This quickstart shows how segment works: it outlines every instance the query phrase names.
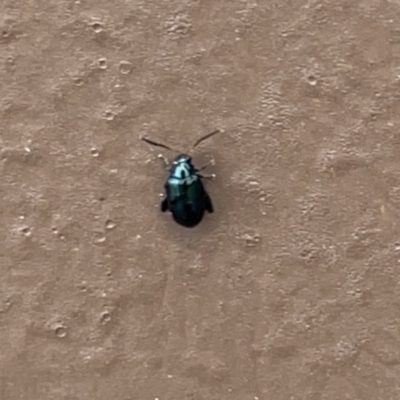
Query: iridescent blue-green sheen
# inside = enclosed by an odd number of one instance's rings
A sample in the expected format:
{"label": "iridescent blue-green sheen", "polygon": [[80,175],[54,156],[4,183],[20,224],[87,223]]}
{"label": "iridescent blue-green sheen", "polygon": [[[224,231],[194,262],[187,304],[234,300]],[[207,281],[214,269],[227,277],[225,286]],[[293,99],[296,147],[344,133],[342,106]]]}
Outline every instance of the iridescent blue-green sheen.
{"label": "iridescent blue-green sheen", "polygon": [[165,197],[161,204],[161,210],[164,212],[168,210],[172,213],[173,219],[179,224],[186,227],[193,227],[199,224],[203,218],[205,211],[213,214],[213,207],[211,199],[204,187],[201,178],[196,169],[192,164],[189,156],[182,154],[177,156],[170,170],[169,176],[165,184]]}

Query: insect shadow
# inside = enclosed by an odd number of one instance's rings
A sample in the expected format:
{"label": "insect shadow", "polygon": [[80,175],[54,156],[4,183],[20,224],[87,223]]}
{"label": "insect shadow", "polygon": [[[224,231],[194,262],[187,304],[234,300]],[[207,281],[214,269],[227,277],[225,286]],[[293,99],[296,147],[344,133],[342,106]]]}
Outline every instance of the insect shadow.
{"label": "insect shadow", "polygon": [[[183,153],[179,153],[175,158],[171,166],[168,159],[161,155],[158,156],[162,158],[169,172],[168,177],[164,185],[165,194],[160,206],[162,212],[169,211],[176,222],[181,225],[188,228],[194,227],[202,221],[205,211],[209,213],[213,213],[214,209],[211,198],[205,189],[203,184],[202,179],[213,179],[216,175],[204,175],[200,173],[211,163],[209,163],[197,169],[193,164],[190,155]],[[145,137],[141,137],[141,139],[151,145],[163,148],[172,151],[178,152],[167,145],[149,139]],[[218,129],[200,138],[192,145],[192,150],[205,140],[220,132]]]}

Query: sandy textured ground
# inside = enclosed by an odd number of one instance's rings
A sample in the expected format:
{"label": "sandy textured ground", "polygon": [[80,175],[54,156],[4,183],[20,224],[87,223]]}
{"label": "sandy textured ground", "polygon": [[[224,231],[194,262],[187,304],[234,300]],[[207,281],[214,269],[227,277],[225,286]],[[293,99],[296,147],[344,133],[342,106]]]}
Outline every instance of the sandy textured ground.
{"label": "sandy textured ground", "polygon": [[[275,400],[400,399],[400,133],[400,2],[379,0],[249,0],[124,1],[86,0],[3,0],[0,5],[0,197],[0,344],[0,400],[46,400]],[[193,230],[183,229],[158,210],[165,173],[154,149],[137,139],[142,134],[185,150],[200,136],[218,127],[225,131],[200,145],[193,155],[198,165],[215,158],[216,181],[206,183],[217,210]]]}

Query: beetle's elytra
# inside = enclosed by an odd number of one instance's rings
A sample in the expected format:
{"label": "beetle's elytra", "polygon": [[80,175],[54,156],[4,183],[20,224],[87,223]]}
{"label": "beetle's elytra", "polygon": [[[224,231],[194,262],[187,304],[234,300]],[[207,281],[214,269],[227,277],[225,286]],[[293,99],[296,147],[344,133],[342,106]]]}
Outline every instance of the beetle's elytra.
{"label": "beetle's elytra", "polygon": [[[203,218],[205,212],[214,213],[213,205],[210,197],[206,191],[203,185],[202,179],[211,178],[211,176],[205,176],[199,173],[207,166],[198,169],[192,164],[192,160],[190,156],[186,154],[179,154],[174,160],[171,167],[165,158],[161,156],[168,166],[169,175],[164,185],[165,191],[165,196],[161,203],[161,212],[170,211],[174,220],[179,224],[185,227],[191,228],[199,224]],[[144,141],[152,145],[172,150],[169,146],[144,138],[140,138]],[[220,132],[218,129],[197,140],[193,147],[194,148],[204,140]]]}

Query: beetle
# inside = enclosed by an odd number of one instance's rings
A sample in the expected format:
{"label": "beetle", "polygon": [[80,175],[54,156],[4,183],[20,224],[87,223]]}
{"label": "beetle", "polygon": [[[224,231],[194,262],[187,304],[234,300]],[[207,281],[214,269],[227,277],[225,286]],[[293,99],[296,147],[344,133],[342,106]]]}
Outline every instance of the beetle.
{"label": "beetle", "polygon": [[[200,174],[209,164],[197,169],[193,164],[190,155],[183,153],[179,153],[175,158],[171,166],[168,161],[164,156],[160,155],[166,165],[169,175],[164,185],[165,195],[160,205],[161,212],[170,211],[174,220],[179,224],[185,227],[190,228],[194,227],[202,221],[205,211],[209,213],[213,213],[214,209],[211,198],[205,189],[203,184],[202,179],[213,179],[215,175],[208,176]],[[172,148],[164,144],[156,142],[145,137],[141,137],[141,139],[151,145],[161,147],[173,151]],[[191,149],[193,149],[203,141],[220,132],[218,129],[197,140]]]}

